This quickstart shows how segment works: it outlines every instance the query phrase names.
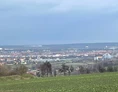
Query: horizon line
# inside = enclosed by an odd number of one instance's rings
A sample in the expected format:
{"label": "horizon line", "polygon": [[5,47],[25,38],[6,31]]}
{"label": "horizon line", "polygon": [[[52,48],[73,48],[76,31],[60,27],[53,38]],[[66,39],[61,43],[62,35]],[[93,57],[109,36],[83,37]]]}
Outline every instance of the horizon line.
{"label": "horizon line", "polygon": [[36,45],[40,46],[51,45],[70,45],[74,44],[72,45],[79,44],[102,44],[107,43],[105,44],[112,43],[118,43],[118,42],[85,42],[81,43],[83,42],[79,43],[80,42],[76,43],[61,43],[57,44],[59,43],[46,44],[6,44],[8,45],[4,44],[0,44],[0,46],[33,46],[31,45],[38,46]]}

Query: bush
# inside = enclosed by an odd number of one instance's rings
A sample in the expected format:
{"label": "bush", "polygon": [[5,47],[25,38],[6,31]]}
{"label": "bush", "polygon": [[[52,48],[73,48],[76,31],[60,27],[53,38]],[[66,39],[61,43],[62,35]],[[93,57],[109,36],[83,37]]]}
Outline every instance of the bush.
{"label": "bush", "polygon": [[0,66],[0,76],[8,76],[10,71],[9,72],[10,69],[6,66]]}
{"label": "bush", "polygon": [[27,67],[23,65],[20,65],[20,66],[14,69],[11,68],[7,66],[0,66],[0,76],[4,76],[17,75],[22,75],[26,73],[27,71]]}
{"label": "bush", "polygon": [[13,74],[22,75],[26,73],[28,69],[26,66],[22,65],[20,65],[20,66],[13,70],[12,72]]}
{"label": "bush", "polygon": [[118,67],[114,67],[114,72],[117,72],[118,71]]}
{"label": "bush", "polygon": [[114,72],[114,68],[111,66],[110,65],[107,69],[108,72]]}
{"label": "bush", "polygon": [[100,66],[99,65],[98,69],[100,73],[102,73],[106,71],[106,69],[104,67]]}

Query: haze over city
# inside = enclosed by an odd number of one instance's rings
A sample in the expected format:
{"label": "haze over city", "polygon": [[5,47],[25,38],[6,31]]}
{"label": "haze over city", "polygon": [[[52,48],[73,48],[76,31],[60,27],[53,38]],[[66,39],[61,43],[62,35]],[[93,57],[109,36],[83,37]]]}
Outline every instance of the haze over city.
{"label": "haze over city", "polygon": [[14,0],[0,0],[0,43],[1,45],[18,44],[26,44],[24,45],[31,44],[55,44],[76,43],[82,43],[111,42],[118,42],[118,36],[117,38],[118,30],[118,25],[117,27],[118,21],[118,1],[116,0],[64,0]]}

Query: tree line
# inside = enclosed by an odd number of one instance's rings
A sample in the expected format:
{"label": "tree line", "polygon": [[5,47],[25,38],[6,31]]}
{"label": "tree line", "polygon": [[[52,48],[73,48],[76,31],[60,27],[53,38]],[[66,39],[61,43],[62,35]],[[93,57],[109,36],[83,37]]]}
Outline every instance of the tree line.
{"label": "tree line", "polygon": [[[44,62],[44,63],[39,65],[38,68],[38,70],[36,74],[38,77],[42,77],[55,76],[55,77],[60,74],[63,74],[65,76],[73,74],[75,75],[80,74],[84,74],[97,73],[112,72],[116,72],[118,71],[118,67],[113,65],[111,65],[107,66],[102,63],[91,65],[83,66],[79,66],[76,68],[75,69],[72,65],[70,66],[69,66],[64,63],[62,64],[60,68],[56,69],[52,69],[52,64],[49,62]],[[0,76],[4,76],[17,75],[22,75],[27,73],[28,69],[25,65],[21,65],[17,66],[13,68],[6,66],[0,66]],[[75,72],[77,73],[74,73]]]}
{"label": "tree line", "polygon": [[[46,77],[51,76],[56,76],[60,74],[60,73],[64,75],[64,76],[69,75],[73,74],[71,73],[76,74],[74,75],[80,74],[84,74],[97,73],[112,72],[117,72],[118,71],[118,67],[116,66],[111,66],[113,65],[108,66],[104,66],[103,63],[96,64],[84,66],[77,66],[79,67],[75,69],[72,65],[70,66],[66,65],[65,63],[60,66],[62,67],[56,70],[53,70],[52,72],[52,66],[50,62],[46,62],[42,64],[39,66],[39,73],[38,71],[37,76],[41,77],[48,76]],[[76,71],[76,73],[72,73],[74,72]]]}

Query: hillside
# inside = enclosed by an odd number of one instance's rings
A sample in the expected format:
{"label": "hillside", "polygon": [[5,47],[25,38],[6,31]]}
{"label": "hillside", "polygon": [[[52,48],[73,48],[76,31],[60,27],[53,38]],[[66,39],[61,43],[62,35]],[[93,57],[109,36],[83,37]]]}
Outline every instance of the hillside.
{"label": "hillside", "polygon": [[106,73],[102,74],[96,74],[84,75],[74,76],[58,77],[41,78],[26,79],[20,80],[2,80],[0,77],[0,92],[117,92],[118,90],[118,73]]}

